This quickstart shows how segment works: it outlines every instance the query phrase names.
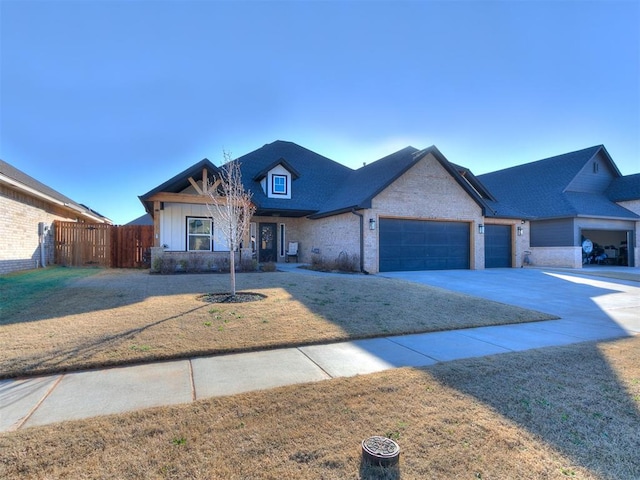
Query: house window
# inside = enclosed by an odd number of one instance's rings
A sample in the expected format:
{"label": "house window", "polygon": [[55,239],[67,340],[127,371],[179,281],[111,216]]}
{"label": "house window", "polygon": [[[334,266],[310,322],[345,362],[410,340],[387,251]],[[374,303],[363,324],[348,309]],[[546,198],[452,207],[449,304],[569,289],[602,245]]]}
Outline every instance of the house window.
{"label": "house window", "polygon": [[599,164],[596,162],[594,162],[593,165],[593,173],[598,173],[599,169]]}
{"label": "house window", "polygon": [[280,195],[287,195],[287,177],[284,175],[272,175],[272,193]]}
{"label": "house window", "polygon": [[203,218],[187,217],[187,251],[212,251],[212,235],[213,229],[212,220],[208,218]]}

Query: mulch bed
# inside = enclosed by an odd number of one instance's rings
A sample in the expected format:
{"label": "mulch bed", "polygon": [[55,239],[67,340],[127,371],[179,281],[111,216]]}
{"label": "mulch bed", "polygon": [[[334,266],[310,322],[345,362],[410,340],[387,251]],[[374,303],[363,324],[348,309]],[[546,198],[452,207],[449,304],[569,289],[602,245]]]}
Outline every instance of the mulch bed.
{"label": "mulch bed", "polygon": [[202,295],[198,297],[199,300],[210,303],[242,303],[258,301],[265,299],[265,295],[253,292],[237,292],[234,296],[229,293],[211,293]]}

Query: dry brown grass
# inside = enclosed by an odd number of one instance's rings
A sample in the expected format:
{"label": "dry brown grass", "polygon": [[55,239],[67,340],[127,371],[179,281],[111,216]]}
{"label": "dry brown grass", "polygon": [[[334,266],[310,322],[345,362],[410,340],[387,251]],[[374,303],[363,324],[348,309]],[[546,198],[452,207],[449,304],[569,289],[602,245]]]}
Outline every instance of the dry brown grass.
{"label": "dry brown grass", "polygon": [[[136,362],[344,340],[348,339],[534,321],[552,318],[548,315],[444,290],[397,280],[358,275],[319,276],[285,273],[250,273],[238,275],[238,289],[267,295],[264,301],[239,304],[210,304],[197,299],[200,294],[228,291],[228,276],[211,274],[175,275],[150,275],[145,271],[106,270],[90,276],[73,279],[61,289],[51,289],[3,312],[0,321],[0,377],[11,377]],[[4,291],[9,296],[11,286],[8,281]]]}
{"label": "dry brown grass", "polygon": [[[421,479],[601,479],[636,480],[640,477],[640,336],[608,343],[589,343],[445,363],[422,369],[405,369],[200,401],[187,405],[153,409],[134,413],[35,428],[0,435],[0,478],[23,479],[83,478],[100,479]],[[395,437],[402,449],[399,467],[385,472],[360,466],[360,442],[372,434]]]}

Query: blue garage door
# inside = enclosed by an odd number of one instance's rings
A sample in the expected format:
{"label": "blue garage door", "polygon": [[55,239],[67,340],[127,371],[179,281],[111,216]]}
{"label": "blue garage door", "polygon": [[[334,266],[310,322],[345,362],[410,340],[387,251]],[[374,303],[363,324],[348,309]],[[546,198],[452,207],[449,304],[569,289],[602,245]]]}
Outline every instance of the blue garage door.
{"label": "blue garage door", "polygon": [[380,244],[379,263],[379,271],[404,271],[466,269],[470,269],[470,232],[468,223],[391,219],[380,218],[379,223],[379,240]]}
{"label": "blue garage door", "polygon": [[485,268],[509,268],[512,266],[511,262],[512,250],[511,225],[485,225]]}

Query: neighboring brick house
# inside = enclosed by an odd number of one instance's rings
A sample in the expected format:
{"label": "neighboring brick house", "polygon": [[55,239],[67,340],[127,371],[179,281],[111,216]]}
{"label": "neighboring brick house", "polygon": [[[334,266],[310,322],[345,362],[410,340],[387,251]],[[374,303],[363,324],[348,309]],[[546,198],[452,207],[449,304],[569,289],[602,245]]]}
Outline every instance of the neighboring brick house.
{"label": "neighboring brick house", "polygon": [[53,245],[52,226],[54,220],[81,222],[112,223],[108,219],[87,207],[77,203],[0,159],[0,274],[35,268],[53,263]]}
{"label": "neighboring brick house", "polygon": [[[276,141],[239,158],[246,190],[252,191],[256,212],[252,220],[250,238],[246,238],[244,255],[253,253],[260,262],[285,261],[289,242],[298,242],[300,262],[311,262],[314,254],[332,261],[342,254],[358,257],[362,270],[372,273],[395,270],[452,269],[481,269],[487,266],[520,267],[523,251],[528,245],[524,233],[529,224],[522,212],[505,205],[496,208],[497,201],[467,169],[451,163],[434,146],[421,150],[410,147],[354,170],[290,142]],[[205,159],[140,197],[145,209],[154,219],[157,242],[151,257],[167,255],[182,259],[187,255],[223,255],[227,248],[206,205],[208,198],[205,194],[214,184],[218,168]]]}

